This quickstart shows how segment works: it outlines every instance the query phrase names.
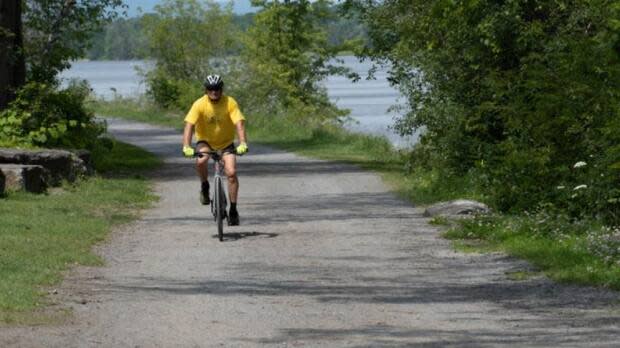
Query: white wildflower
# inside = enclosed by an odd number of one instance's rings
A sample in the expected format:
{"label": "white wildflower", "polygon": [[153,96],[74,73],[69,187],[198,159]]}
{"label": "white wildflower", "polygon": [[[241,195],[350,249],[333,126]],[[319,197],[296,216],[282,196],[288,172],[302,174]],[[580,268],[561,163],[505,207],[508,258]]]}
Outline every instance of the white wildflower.
{"label": "white wildflower", "polygon": [[575,189],[572,190],[577,190],[586,189],[588,186],[584,184],[580,185],[579,185],[573,188]]}
{"label": "white wildflower", "polygon": [[578,161],[580,162],[575,163],[573,167],[574,168],[579,168],[587,165],[587,163],[583,161]]}

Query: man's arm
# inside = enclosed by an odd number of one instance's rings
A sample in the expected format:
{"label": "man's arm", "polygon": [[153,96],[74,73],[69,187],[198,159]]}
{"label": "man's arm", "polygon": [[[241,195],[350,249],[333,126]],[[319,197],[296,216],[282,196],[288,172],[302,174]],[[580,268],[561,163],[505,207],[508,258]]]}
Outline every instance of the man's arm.
{"label": "man's arm", "polygon": [[188,122],[186,122],[183,135],[183,146],[188,148],[191,144],[193,132],[194,125]]}
{"label": "man's arm", "polygon": [[243,120],[239,120],[241,121],[237,122],[236,127],[239,140],[239,143],[246,143],[245,123],[245,121]]}

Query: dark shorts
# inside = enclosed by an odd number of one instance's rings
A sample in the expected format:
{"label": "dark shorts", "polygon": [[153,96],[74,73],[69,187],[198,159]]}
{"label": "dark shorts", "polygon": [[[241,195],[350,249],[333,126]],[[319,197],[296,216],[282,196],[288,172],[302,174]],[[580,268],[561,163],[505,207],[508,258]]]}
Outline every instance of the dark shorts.
{"label": "dark shorts", "polygon": [[[222,152],[220,153],[233,153],[235,150],[234,143],[231,143],[231,144],[220,150],[217,150]],[[207,146],[210,150],[214,150],[213,149],[206,140],[200,140],[196,142],[197,147],[199,144],[203,144]]]}

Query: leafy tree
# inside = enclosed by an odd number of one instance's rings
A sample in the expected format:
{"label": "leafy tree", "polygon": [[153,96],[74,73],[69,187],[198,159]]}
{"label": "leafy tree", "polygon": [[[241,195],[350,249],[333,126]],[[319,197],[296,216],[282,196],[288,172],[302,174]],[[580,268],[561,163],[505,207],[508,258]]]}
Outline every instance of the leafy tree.
{"label": "leafy tree", "polygon": [[[24,0],[0,2],[2,18],[0,37],[2,48],[0,55],[0,76],[7,81],[6,88],[4,82],[0,94],[0,145],[5,146],[47,146],[92,147],[98,135],[103,131],[103,127],[94,121],[94,115],[84,107],[84,101],[88,92],[88,87],[75,85],[63,90],[58,90],[57,73],[69,66],[70,60],[84,56],[91,35],[97,31],[103,23],[117,15],[114,9],[122,4],[122,0],[91,0],[87,1],[69,0]],[[20,32],[20,22],[23,18],[24,26],[23,47]],[[24,60],[28,69],[24,72]]]}
{"label": "leafy tree", "polygon": [[89,45],[91,36],[100,30],[104,24],[119,15],[115,9],[123,4],[122,0],[25,0],[24,23],[25,32],[24,49],[28,67],[28,80],[43,82],[53,82],[58,73],[70,66],[70,61],[84,56]]}
{"label": "leafy tree", "polygon": [[244,61],[249,71],[243,84],[248,86],[257,105],[266,104],[272,108],[281,103],[285,109],[292,106],[307,107],[316,107],[316,110],[308,110],[304,112],[327,116],[337,116],[342,114],[329,101],[325,91],[319,82],[329,75],[335,73],[347,73],[347,69],[331,64],[340,48],[328,44],[327,32],[321,23],[332,15],[329,9],[332,1],[324,0],[312,1],[306,0],[287,0],[281,1],[253,0],[251,5],[263,7],[255,16],[254,25],[250,28],[244,42]]}
{"label": "leafy tree", "polygon": [[5,108],[15,95],[15,90],[25,82],[25,62],[23,54],[22,29],[21,16],[22,9],[21,6],[21,0],[14,0],[12,1],[2,1],[0,4],[0,110]]}
{"label": "leafy tree", "polygon": [[156,60],[156,68],[147,75],[148,93],[154,101],[165,107],[187,108],[202,92],[201,82],[216,69],[224,75],[232,67],[227,61],[228,54],[238,50],[237,31],[232,21],[232,5],[222,8],[216,1],[180,0],[166,0],[161,4],[155,7],[156,15],[143,17],[151,55]]}
{"label": "leafy tree", "polygon": [[156,16],[144,17],[145,26],[152,57],[156,60],[157,67],[172,78],[186,80],[193,80],[202,81],[213,69],[214,59],[222,59],[239,44],[234,40],[236,31],[232,24],[232,10],[231,6],[223,8],[216,2],[212,0],[205,1],[191,0],[184,1],[178,0],[166,0],[155,7]]}
{"label": "leafy tree", "polygon": [[[618,124],[620,96],[620,6],[617,1],[599,0],[521,0],[493,1],[349,0],[348,5],[360,10],[368,26],[371,45],[365,52],[380,62],[390,62],[392,80],[408,98],[408,112],[396,125],[405,135],[420,127],[426,129],[421,145],[433,153],[438,165],[455,174],[474,173],[497,207],[503,209],[530,209],[540,203],[550,203],[579,215],[600,214],[618,222],[618,193],[610,189],[620,183],[619,172],[611,167],[619,160],[617,152],[611,151]],[[556,187],[576,187],[588,180],[588,195],[563,192]],[[588,162],[587,170],[575,170],[574,164],[581,161]]]}

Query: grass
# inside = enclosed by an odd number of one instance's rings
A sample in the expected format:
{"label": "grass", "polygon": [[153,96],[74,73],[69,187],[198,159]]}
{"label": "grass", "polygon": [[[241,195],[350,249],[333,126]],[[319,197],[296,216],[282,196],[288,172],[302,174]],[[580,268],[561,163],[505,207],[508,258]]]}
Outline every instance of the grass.
{"label": "grass", "polygon": [[[248,130],[250,145],[257,142],[313,157],[350,163],[379,173],[395,192],[415,204],[426,204],[460,198],[466,198],[484,201],[484,197],[476,188],[474,177],[443,177],[439,172],[422,168],[406,168],[411,152],[394,150],[386,139],[368,135],[354,134],[336,126],[316,126],[303,119],[276,119],[263,115],[248,115]],[[555,281],[620,289],[620,260],[611,263],[608,258],[593,251],[587,231],[601,227],[589,222],[575,224],[568,221],[561,221],[550,227],[539,225],[537,216],[525,216],[498,215],[491,217],[462,220],[457,223],[438,218],[430,222],[450,230],[444,235],[452,240],[456,249],[465,252],[491,252],[500,251],[526,260]],[[134,118],[135,113],[124,113],[124,109],[115,110],[111,106],[107,113],[139,120],[145,120],[143,116]],[[149,116],[153,123],[166,124],[171,117],[165,113]],[[527,272],[523,274],[507,275],[511,279],[523,279],[532,276]],[[131,107],[131,101],[124,101],[124,107]],[[139,112],[145,108],[138,105],[135,109]]]}
{"label": "grass", "polygon": [[481,252],[500,251],[526,260],[537,269],[542,271],[552,279],[559,282],[586,285],[592,285],[620,290],[620,268],[616,259],[607,260],[593,250],[593,231],[597,230],[595,223],[587,224],[563,221],[542,220],[537,216],[497,215],[468,220],[459,221],[458,225],[445,233],[445,237],[454,240],[458,249]]}
{"label": "grass", "polygon": [[[86,179],[73,184],[66,184],[43,195],[18,192],[10,193],[0,201],[0,322],[11,324],[30,324],[44,322],[53,317],[43,309],[54,301],[46,292],[61,281],[63,271],[74,265],[102,265],[102,259],[91,252],[93,245],[104,240],[114,226],[131,221],[137,217],[140,210],[149,206],[155,199],[147,180],[141,177],[144,171],[157,167],[160,161],[151,154],[127,144],[113,142],[114,146],[109,152],[101,151],[94,156],[99,171],[106,174]],[[130,160],[137,155],[141,157],[140,161]],[[114,174],[121,169],[124,175]]]}
{"label": "grass", "polygon": [[144,100],[127,99],[119,97],[109,101],[94,100],[90,103],[92,108],[98,116],[106,116],[132,120],[175,128],[179,129],[183,127],[183,123],[184,115],[179,112],[175,112],[167,111],[152,105]]}
{"label": "grass", "polygon": [[105,148],[101,147],[92,152],[95,159],[97,172],[109,176],[115,176],[140,175],[147,171],[155,169],[161,165],[161,160],[154,155],[138,147],[111,139],[107,139]]}

